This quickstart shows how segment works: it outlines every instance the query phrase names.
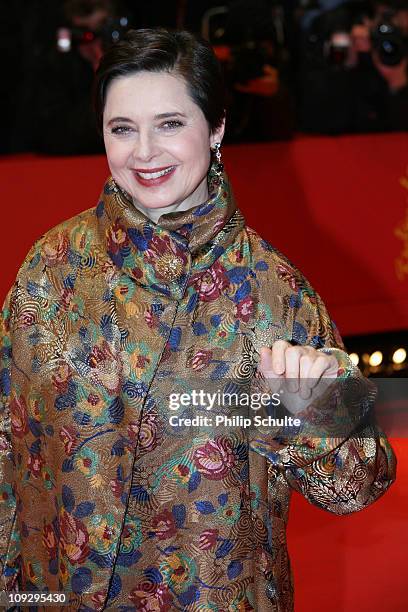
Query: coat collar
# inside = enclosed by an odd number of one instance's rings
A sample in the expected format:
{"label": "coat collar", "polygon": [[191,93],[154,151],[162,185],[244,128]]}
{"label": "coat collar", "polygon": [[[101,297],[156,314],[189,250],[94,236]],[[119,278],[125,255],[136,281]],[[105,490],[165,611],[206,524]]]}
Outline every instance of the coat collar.
{"label": "coat collar", "polygon": [[210,197],[206,202],[188,210],[161,215],[157,225],[135,207],[129,197],[119,188],[111,177],[107,180],[96,212],[100,232],[108,254],[117,267],[144,287],[177,300],[182,298],[188,285],[192,282],[216,261],[234,239],[245,224],[243,216],[237,208],[226,174],[219,178],[211,168],[208,177]]}

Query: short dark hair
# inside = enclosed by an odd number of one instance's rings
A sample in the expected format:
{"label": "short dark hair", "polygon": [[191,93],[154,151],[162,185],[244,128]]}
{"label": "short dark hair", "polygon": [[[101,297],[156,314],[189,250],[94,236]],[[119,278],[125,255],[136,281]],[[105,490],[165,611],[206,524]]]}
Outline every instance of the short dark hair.
{"label": "short dark hair", "polygon": [[184,78],[190,96],[202,111],[212,132],[221,125],[225,115],[225,86],[221,67],[210,45],[205,41],[187,31],[176,31],[172,32],[162,28],[129,30],[121,40],[110,47],[103,56],[96,74],[94,88],[94,102],[98,125],[102,128],[103,116],[108,86],[114,79],[143,71],[154,72],[174,72]]}

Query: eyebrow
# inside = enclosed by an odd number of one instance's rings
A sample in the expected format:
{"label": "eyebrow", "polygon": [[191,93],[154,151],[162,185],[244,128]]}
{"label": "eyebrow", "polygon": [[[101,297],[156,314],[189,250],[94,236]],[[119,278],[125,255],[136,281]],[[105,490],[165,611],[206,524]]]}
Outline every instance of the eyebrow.
{"label": "eyebrow", "polygon": [[[185,118],[186,117],[183,113],[177,112],[167,112],[165,113],[161,113],[154,116],[154,119],[157,120],[175,117],[181,117]],[[115,117],[109,120],[110,121],[106,124],[109,126],[114,123],[118,122],[133,123],[133,122],[130,118],[124,117],[118,116],[120,117]]]}

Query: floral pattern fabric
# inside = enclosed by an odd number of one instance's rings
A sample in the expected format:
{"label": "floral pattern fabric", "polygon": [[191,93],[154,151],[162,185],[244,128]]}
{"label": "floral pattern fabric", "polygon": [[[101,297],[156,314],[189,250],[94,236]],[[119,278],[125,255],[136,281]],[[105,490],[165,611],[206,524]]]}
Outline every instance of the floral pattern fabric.
{"label": "floral pattern fabric", "polygon": [[[358,511],[377,499],[395,479],[395,458],[387,439],[372,425],[359,437],[323,438],[318,441],[304,435],[289,441],[269,435],[249,435],[242,428],[226,429],[213,435],[192,429],[177,435],[168,427],[170,393],[205,384],[222,385],[226,379],[255,386],[259,348],[281,338],[335,353],[344,376],[363,386],[362,407],[371,393],[343,350],[340,337],[321,300],[297,269],[248,226],[236,206],[227,178],[209,175],[210,199],[189,211],[162,215],[157,226],[137,210],[110,178],[97,206],[55,227],[32,247],[5,302],[1,319],[0,544],[3,589],[64,591],[70,595],[70,605],[61,609],[85,612],[105,610],[136,611],[293,611],[293,587],[285,535],[291,491],[296,489],[312,503],[336,514]],[[342,410],[341,401],[329,410]]]}

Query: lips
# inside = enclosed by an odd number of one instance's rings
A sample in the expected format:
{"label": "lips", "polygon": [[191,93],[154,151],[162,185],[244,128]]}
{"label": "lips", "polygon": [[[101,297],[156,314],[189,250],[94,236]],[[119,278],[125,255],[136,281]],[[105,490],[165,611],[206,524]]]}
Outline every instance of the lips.
{"label": "lips", "polygon": [[156,168],[152,169],[138,168],[133,170],[136,179],[141,185],[149,187],[160,185],[171,177],[176,169],[176,166],[168,166],[164,167]]}

